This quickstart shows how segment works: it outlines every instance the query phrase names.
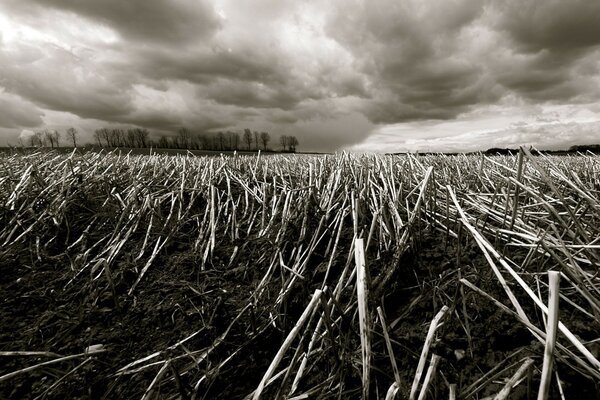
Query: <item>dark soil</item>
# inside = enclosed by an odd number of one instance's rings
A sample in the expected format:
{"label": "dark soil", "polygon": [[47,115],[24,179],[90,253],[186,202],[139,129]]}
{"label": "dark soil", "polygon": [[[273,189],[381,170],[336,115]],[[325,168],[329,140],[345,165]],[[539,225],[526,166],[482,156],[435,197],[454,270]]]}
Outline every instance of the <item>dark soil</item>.
{"label": "dark soil", "polygon": [[[189,348],[204,348],[213,343],[242,308],[260,277],[251,270],[229,274],[217,256],[211,270],[197,272],[193,255],[186,248],[164,255],[157,264],[163,266],[150,269],[144,283],[132,297],[126,293],[137,276],[125,267],[115,278],[115,296],[104,278],[80,280],[69,284],[71,274],[65,268],[65,259],[44,259],[42,263],[24,253],[13,259],[3,259],[0,264],[2,303],[0,310],[0,349],[49,351],[63,355],[77,354],[93,344],[103,344],[109,351],[97,355],[55,389],[47,393],[46,398],[130,398],[142,395],[156,374],[157,368],[117,378],[113,375],[118,369],[135,360],[164,349],[197,331],[202,331],[187,343]],[[446,247],[439,239],[430,236],[420,246],[418,256],[409,250],[398,263],[397,270],[383,298],[372,299],[374,306],[383,302],[389,323],[398,319],[390,333],[395,341],[395,353],[404,385],[401,389],[401,397],[407,397],[419,355],[430,321],[443,303],[457,294],[455,247]],[[470,344],[458,318],[450,318],[433,350],[444,358],[440,367],[446,380],[468,386],[503,361],[509,365],[527,356],[540,360],[544,349],[516,320],[498,310],[494,305],[465,289],[467,309],[472,339]],[[253,338],[252,325],[258,325],[249,312],[233,330],[209,364],[221,362],[231,350],[244,344],[243,350],[212,380],[200,387],[208,398],[242,398],[254,389],[285,336],[282,330],[272,329]],[[24,399],[38,397],[54,382],[83,361],[77,358],[38,369],[0,384],[1,398]],[[566,398],[597,398],[598,389],[594,382],[584,378],[563,365],[558,365]],[[501,289],[484,283],[490,281],[483,257],[471,246],[459,259],[464,270],[481,269],[481,275],[468,277],[475,284],[501,299]],[[379,379],[394,380],[382,339],[376,340],[374,366]],[[3,357],[0,375],[49,359],[45,357]],[[301,312],[309,292],[299,287],[288,310],[291,325]],[[192,392],[195,380],[204,370],[182,376],[180,393],[184,397]],[[502,389],[501,380],[518,367],[514,367],[481,392],[481,396],[490,395]],[[358,370],[347,370],[348,388],[355,387],[360,378]],[[599,326],[579,327],[579,335],[592,337],[598,332]],[[564,323],[576,322],[576,315],[564,312]],[[446,396],[445,385],[440,382],[435,388],[440,396]],[[514,399],[527,398],[527,389],[512,394]],[[465,358],[457,359],[454,351],[465,352]],[[184,359],[176,368],[183,368],[189,361]],[[463,319],[462,310],[457,308],[456,312]]]}

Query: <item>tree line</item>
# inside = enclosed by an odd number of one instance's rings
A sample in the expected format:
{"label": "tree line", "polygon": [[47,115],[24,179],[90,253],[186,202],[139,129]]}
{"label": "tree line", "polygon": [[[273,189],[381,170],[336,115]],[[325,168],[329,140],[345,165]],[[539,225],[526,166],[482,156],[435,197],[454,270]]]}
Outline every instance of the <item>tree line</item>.
{"label": "tree line", "polygon": [[[57,130],[50,130],[46,129],[42,131],[33,132],[35,133],[27,139],[26,139],[28,143],[24,143],[22,139],[19,140],[22,146],[27,145],[31,147],[60,147],[60,144],[62,137],[61,133]],[[79,137],[78,131],[74,128],[69,128],[65,133],[66,139],[70,141],[73,145],[73,147],[77,147],[77,141]]]}
{"label": "tree line", "polygon": [[[267,151],[272,150],[270,146],[272,136],[267,132],[252,131],[246,128],[242,134],[232,131],[197,134],[193,133],[188,129],[184,127],[178,130],[177,134],[173,136],[161,135],[155,140],[150,137],[150,132],[144,128],[132,128],[128,129],[114,128],[100,128],[95,130],[93,134],[93,144],[99,147],[156,148],[223,151],[234,151],[238,150],[255,151],[260,150]],[[23,146],[28,145],[32,147],[59,147],[63,136],[59,131],[46,129],[35,133],[27,139],[28,143],[20,142]],[[282,135],[279,139],[280,150],[286,152],[295,152],[299,143],[295,136]],[[63,137],[74,147],[78,146],[79,132],[74,128],[68,128]]]}
{"label": "tree line", "polygon": [[[221,131],[214,133],[195,134],[191,132],[186,128],[181,128],[175,136],[160,136],[155,147],[164,148],[199,150],[230,151],[242,150],[251,151],[261,150],[266,151],[273,150],[270,146],[271,140],[271,135],[267,132],[252,131],[246,128],[242,134],[234,131]],[[295,136],[284,136],[280,137],[281,150],[287,152],[295,152],[299,142]]]}

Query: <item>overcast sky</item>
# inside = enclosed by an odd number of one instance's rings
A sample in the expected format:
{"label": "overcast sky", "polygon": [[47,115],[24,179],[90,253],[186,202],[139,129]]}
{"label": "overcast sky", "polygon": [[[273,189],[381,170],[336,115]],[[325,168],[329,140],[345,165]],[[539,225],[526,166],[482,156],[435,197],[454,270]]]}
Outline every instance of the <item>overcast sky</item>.
{"label": "overcast sky", "polygon": [[72,126],[89,135],[96,127],[139,126],[154,132],[175,132],[181,125],[197,132],[250,129],[297,136],[302,150],[442,151],[471,150],[532,144],[540,148],[562,148],[581,143],[600,143],[600,0],[339,0],[214,0],[0,0],[0,142],[17,144],[18,135],[46,127],[62,129]]}

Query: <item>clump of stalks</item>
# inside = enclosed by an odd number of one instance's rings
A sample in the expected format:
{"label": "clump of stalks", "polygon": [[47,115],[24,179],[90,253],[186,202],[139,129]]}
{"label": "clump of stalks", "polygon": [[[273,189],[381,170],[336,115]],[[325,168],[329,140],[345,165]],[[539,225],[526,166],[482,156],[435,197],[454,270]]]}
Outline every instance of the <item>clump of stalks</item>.
{"label": "clump of stalks", "polygon": [[[210,272],[239,277],[246,285],[230,295],[237,305],[224,326],[207,341],[198,341],[215,317],[215,310],[198,310],[198,327],[147,354],[140,354],[117,366],[106,379],[115,393],[127,393],[128,382],[140,374],[151,375],[134,395],[144,398],[190,398],[217,397],[231,379],[247,388],[246,398],[412,398],[506,398],[527,379],[530,391],[563,393],[563,376],[579,375],[592,384],[600,382],[596,337],[582,337],[581,326],[598,326],[600,313],[600,180],[600,158],[593,155],[545,156],[523,149],[515,156],[459,155],[356,155],[347,153],[325,156],[134,156],[108,153],[62,154],[47,152],[0,155],[0,258],[28,259],[33,272],[42,263],[62,263],[70,285],[98,296],[106,294],[114,300],[114,312],[128,312],[162,268],[177,247],[195,260],[181,279],[195,291]],[[532,344],[515,347],[506,362],[482,371],[474,334],[487,331],[485,318],[497,312],[513,325],[529,333]],[[261,353],[264,358],[248,382],[235,365],[247,365],[246,357],[260,339],[272,337],[277,332],[282,340]],[[1,372],[0,382],[23,377],[42,363],[27,365],[27,358],[45,349],[15,349],[5,344],[0,357],[23,357],[24,368]],[[432,248],[442,249],[438,266],[417,261]],[[84,357],[86,362],[111,362],[110,342],[93,358]],[[558,300],[571,314],[566,322],[558,317]],[[52,390],[78,372],[74,370],[55,380]],[[462,347],[447,340],[450,334],[464,338]],[[70,356],[43,353],[58,363]],[[477,370],[461,380],[456,377],[468,369]],[[543,300],[551,292],[550,306]],[[555,283],[562,277],[560,292]],[[409,333],[418,339],[407,341]]]}

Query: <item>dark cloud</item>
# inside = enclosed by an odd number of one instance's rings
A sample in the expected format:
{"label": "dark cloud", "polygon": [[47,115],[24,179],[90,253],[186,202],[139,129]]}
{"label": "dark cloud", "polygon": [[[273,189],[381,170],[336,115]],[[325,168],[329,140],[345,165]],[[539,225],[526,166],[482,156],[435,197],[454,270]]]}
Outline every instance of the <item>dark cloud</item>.
{"label": "dark cloud", "polygon": [[600,40],[600,2],[577,0],[562,1],[552,0],[548,1],[536,0],[512,1],[494,2],[489,12],[493,17],[493,25],[506,39],[506,49],[501,57],[492,55],[490,66],[498,83],[526,99],[537,102],[596,101],[600,93],[595,78],[599,72],[598,60]]}
{"label": "dark cloud", "polygon": [[393,2],[379,0],[370,2],[356,1],[353,8],[343,7],[330,18],[328,33],[355,55],[355,65],[370,79],[370,101],[362,102],[365,114],[374,122],[383,123],[433,119],[451,119],[476,107],[497,102],[504,97],[515,94],[530,102],[592,101],[600,98],[597,86],[598,64],[589,61],[597,56],[596,46],[600,41],[600,3],[585,1],[514,1],[504,2],[456,1],[442,3],[409,1]]}
{"label": "dark cloud", "polygon": [[600,2],[596,1],[582,0],[512,0],[494,3],[499,13],[498,27],[508,33],[520,50],[531,52],[537,52],[541,50],[547,50],[555,52],[563,52],[571,54],[600,44]]}
{"label": "dark cloud", "polygon": [[127,87],[119,87],[117,82],[111,80],[110,75],[97,70],[93,65],[87,64],[72,53],[64,49],[52,46],[43,50],[39,49],[21,48],[11,51],[0,49],[0,82],[7,90],[25,98],[47,109],[70,112],[83,118],[112,119],[126,114],[131,111],[130,96],[127,92]]}
{"label": "dark cloud", "polygon": [[25,127],[29,128],[39,126],[43,124],[42,116],[43,114],[39,109],[32,104],[16,96],[1,92],[0,93],[0,127],[5,128],[21,128]]}
{"label": "dark cloud", "polygon": [[243,49],[235,51],[219,47],[195,50],[181,51],[159,47],[147,47],[139,49],[132,49],[133,56],[127,57],[122,63],[124,68],[130,63],[143,75],[151,79],[183,80],[201,84],[209,83],[216,78],[236,79],[240,81],[273,82],[281,82],[285,77],[285,66],[281,64],[274,54],[266,54],[248,49]]}
{"label": "dark cloud", "polygon": [[285,87],[281,89],[256,82],[239,82],[228,80],[209,85],[203,95],[222,104],[234,105],[244,107],[290,109],[304,99]]}
{"label": "dark cloud", "polygon": [[92,0],[33,0],[27,1],[20,0],[12,2],[12,10],[20,9],[24,12],[30,12],[33,5],[43,8],[51,8],[72,13],[87,18],[111,28],[118,32],[126,40],[132,40],[145,43],[152,42],[173,45],[179,45],[203,39],[213,34],[220,26],[220,22],[212,7],[207,1],[201,0],[188,1],[178,0],[104,0],[100,1]]}
{"label": "dark cloud", "polygon": [[555,52],[543,48],[536,53],[524,53],[513,52],[500,58],[491,58],[495,61],[490,63],[489,69],[497,83],[528,100],[536,102],[587,102],[596,101],[600,96],[600,89],[597,84],[596,79],[600,71],[600,65],[596,61],[600,55],[599,49],[590,49],[586,52],[580,51],[576,54],[570,51],[562,56]]}
{"label": "dark cloud", "polygon": [[201,131],[244,128],[302,135],[307,146],[330,148],[360,141],[377,125],[437,120],[456,120],[488,105],[514,105],[591,104],[599,101],[600,2],[581,0],[508,0],[504,2],[472,0],[427,1],[419,0],[366,0],[297,2],[290,0],[256,0],[248,3],[235,0],[0,0],[1,20],[18,28],[0,29],[0,90],[4,90],[2,115],[5,127],[33,126],[61,112],[74,118],[108,124],[132,124],[162,131],[175,131],[182,125]]}
{"label": "dark cloud", "polygon": [[459,44],[461,31],[483,12],[481,2],[467,1],[457,1],[440,5],[431,3],[374,1],[376,2],[361,2],[349,12],[341,10],[331,19],[328,32],[356,56],[356,64],[372,81],[370,97],[374,100],[365,103],[365,112],[372,121],[379,123],[387,123],[418,119],[451,118],[467,110],[469,106],[499,98],[491,83],[486,83],[483,76],[485,72],[481,64],[461,53]]}

